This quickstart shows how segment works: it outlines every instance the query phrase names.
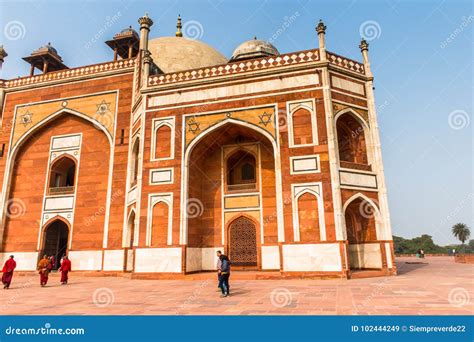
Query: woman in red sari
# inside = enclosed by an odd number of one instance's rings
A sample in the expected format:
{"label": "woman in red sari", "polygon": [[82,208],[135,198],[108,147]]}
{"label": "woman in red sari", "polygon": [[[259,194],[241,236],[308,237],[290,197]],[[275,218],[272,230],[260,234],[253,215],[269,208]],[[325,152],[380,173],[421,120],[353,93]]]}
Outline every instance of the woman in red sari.
{"label": "woman in red sari", "polygon": [[68,280],[68,272],[71,271],[71,262],[66,255],[62,260],[59,270],[61,273],[61,279],[60,281],[62,285],[67,284]]}
{"label": "woman in red sari", "polygon": [[40,283],[43,288],[46,284],[47,284],[48,280],[49,273],[52,267],[47,255],[43,255],[45,256],[39,261],[38,265],[38,269],[40,276]]}
{"label": "woman in red sari", "polygon": [[16,263],[12,254],[9,259],[6,261],[2,270],[3,274],[2,278],[2,282],[4,286],[4,289],[8,289],[11,283],[13,275],[13,272],[16,267]]}

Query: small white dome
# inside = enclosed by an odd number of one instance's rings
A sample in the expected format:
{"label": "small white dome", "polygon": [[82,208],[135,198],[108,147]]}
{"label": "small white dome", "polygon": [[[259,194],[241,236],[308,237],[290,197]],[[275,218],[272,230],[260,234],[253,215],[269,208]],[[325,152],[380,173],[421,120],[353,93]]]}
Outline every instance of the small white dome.
{"label": "small white dome", "polygon": [[270,56],[275,56],[279,55],[279,53],[275,46],[268,42],[256,39],[256,37],[253,39],[245,42],[238,46],[234,51],[230,60],[231,61],[247,59],[258,58]]}

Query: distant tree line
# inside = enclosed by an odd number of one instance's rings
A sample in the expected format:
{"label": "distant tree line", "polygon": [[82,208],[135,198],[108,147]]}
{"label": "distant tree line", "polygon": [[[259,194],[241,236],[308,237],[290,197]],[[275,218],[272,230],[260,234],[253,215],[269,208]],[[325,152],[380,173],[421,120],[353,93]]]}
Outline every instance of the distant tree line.
{"label": "distant tree line", "polygon": [[419,237],[416,237],[412,239],[407,239],[397,236],[393,236],[395,254],[416,254],[421,248],[425,254],[444,254],[446,253],[451,254],[454,248],[456,255],[460,253],[465,254],[474,253],[474,240],[470,240],[466,245],[465,242],[470,238],[470,229],[465,223],[457,223],[452,228],[451,233],[463,244],[456,244],[444,246],[435,245],[431,235],[424,234]]}
{"label": "distant tree line", "polygon": [[419,249],[422,249],[425,253],[430,254],[451,254],[452,250],[455,248],[456,254],[461,253],[463,254],[468,253],[474,253],[474,240],[471,239],[467,244],[456,244],[444,246],[440,246],[434,243],[431,236],[425,234],[418,237],[411,239],[407,239],[397,236],[393,236],[394,245],[394,249],[396,254],[416,254]]}

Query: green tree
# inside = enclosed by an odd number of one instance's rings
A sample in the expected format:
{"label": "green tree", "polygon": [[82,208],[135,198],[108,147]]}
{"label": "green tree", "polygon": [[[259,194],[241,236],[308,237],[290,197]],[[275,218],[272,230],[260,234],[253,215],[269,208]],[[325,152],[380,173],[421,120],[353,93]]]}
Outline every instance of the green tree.
{"label": "green tree", "polygon": [[464,244],[466,240],[468,240],[470,236],[470,229],[466,224],[462,223],[456,223],[452,228],[452,233],[457,239],[461,241],[462,244]]}

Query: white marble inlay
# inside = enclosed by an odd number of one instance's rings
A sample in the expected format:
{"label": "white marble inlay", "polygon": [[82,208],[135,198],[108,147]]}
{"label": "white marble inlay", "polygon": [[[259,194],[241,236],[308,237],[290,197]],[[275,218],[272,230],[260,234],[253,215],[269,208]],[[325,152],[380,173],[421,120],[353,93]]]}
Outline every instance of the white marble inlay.
{"label": "white marble inlay", "polygon": [[262,246],[261,254],[262,260],[262,269],[271,270],[279,270],[280,268],[280,259],[279,246]]}
{"label": "white marble inlay", "polygon": [[158,169],[150,170],[150,184],[168,184],[173,182],[173,170],[174,169],[171,168],[167,169]]}
{"label": "white marble inlay", "polygon": [[71,261],[72,266],[73,270],[84,271],[98,271],[102,269],[102,251],[69,251],[68,256]]}
{"label": "white marble inlay", "polygon": [[38,257],[38,252],[4,252],[0,254],[0,260],[2,267],[7,259],[9,259],[10,255],[13,255],[16,262],[17,266],[15,270],[18,271],[35,271],[37,267]]}
{"label": "white marble inlay", "polygon": [[52,140],[52,150],[67,148],[80,147],[81,137],[80,135],[75,135],[73,136],[53,137]]}
{"label": "white marble inlay", "polygon": [[376,176],[372,174],[358,173],[356,172],[340,171],[340,179],[341,185],[372,188],[374,189],[377,188],[377,183]]}
{"label": "white marble inlay", "polygon": [[105,250],[104,253],[104,271],[123,271],[124,263],[124,250],[120,249],[122,250]]}
{"label": "white marble inlay", "polygon": [[342,271],[342,265],[339,244],[322,243],[324,244],[306,244],[284,245],[282,246],[283,256],[283,271],[297,271],[301,272],[308,271]]}
{"label": "white marble inlay", "polygon": [[44,209],[45,211],[56,210],[67,209],[71,209],[73,208],[74,198],[74,194],[69,196],[53,197],[49,197],[45,199],[45,204]]}
{"label": "white marble inlay", "polygon": [[182,265],[182,248],[142,248],[144,249],[137,248],[135,251],[135,272],[140,273],[146,272],[169,273],[180,273]]}
{"label": "white marble inlay", "polygon": [[290,157],[291,174],[306,173],[316,173],[320,172],[320,168],[319,155],[308,155],[306,156]]}
{"label": "white marble inlay", "polygon": [[364,95],[365,95],[364,90],[364,85],[332,75],[332,85],[337,88],[346,90],[357,94]]}
{"label": "white marble inlay", "polygon": [[372,268],[381,269],[382,265],[380,245],[378,243],[374,244],[367,243],[369,244],[349,244],[349,262],[351,268]]}
{"label": "white marble inlay", "polygon": [[316,85],[320,83],[318,74],[314,73],[314,74],[291,76],[292,77],[282,77],[281,79],[250,82],[236,85],[222,86],[206,89],[200,89],[195,91],[183,92],[173,92],[172,94],[162,95],[157,95],[150,97],[148,102],[150,107],[167,105],[193,101],[200,101],[210,99],[214,100],[218,98],[237,96],[241,96],[248,94],[285,89],[290,88],[312,85]]}

